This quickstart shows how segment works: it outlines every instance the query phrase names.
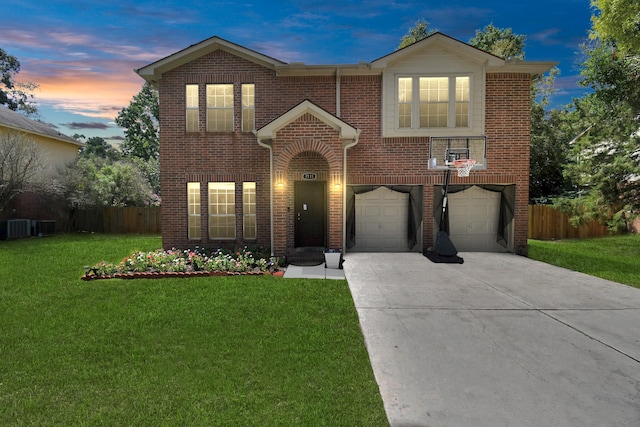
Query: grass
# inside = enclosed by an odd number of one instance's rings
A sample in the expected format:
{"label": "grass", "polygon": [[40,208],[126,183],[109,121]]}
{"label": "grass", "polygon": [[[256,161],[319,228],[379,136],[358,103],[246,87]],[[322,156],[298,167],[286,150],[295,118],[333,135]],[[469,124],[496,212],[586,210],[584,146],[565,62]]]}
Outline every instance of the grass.
{"label": "grass", "polygon": [[136,250],[150,251],[160,247],[159,237],[84,235],[65,235],[47,238],[0,242],[0,425],[134,425],[138,426],[259,425],[369,426],[388,425],[379,391],[374,379],[355,310],[346,281],[285,279],[267,276],[211,277],[165,279],[80,281],[84,266],[101,261],[116,262]]}
{"label": "grass", "polygon": [[602,278],[640,288],[640,235],[634,234],[615,236],[588,239],[553,241],[545,241],[529,240],[529,257],[544,262]]}

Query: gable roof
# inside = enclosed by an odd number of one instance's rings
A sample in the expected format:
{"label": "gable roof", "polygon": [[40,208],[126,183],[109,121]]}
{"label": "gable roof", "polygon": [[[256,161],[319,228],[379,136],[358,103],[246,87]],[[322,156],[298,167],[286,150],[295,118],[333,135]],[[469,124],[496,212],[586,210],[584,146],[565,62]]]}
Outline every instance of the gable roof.
{"label": "gable roof", "polygon": [[157,84],[162,74],[214,51],[220,49],[226,51],[250,61],[264,66],[273,69],[277,66],[286,64],[286,63],[231,42],[216,36],[210,38],[188,47],[175,53],[141,68],[134,70],[140,76],[150,83]]}
{"label": "gable roof", "polygon": [[478,63],[487,63],[493,66],[500,66],[504,64],[505,60],[499,57],[439,32],[434,33],[419,41],[386,55],[371,62],[372,67],[381,68],[385,68],[394,62],[414,55],[418,52],[434,46],[439,46],[459,55],[466,57]]}
{"label": "gable roof", "polygon": [[275,139],[277,131],[294,121],[306,113],[310,114],[326,124],[336,130],[343,141],[357,141],[360,131],[337,117],[308,100],[305,100],[255,132],[260,141],[265,142]]}
{"label": "gable roof", "polygon": [[506,60],[437,31],[422,40],[370,62],[361,62],[357,64],[315,65],[310,65],[300,62],[287,63],[215,36],[193,45],[134,71],[152,85],[156,85],[164,73],[183,65],[214,51],[220,49],[273,70],[280,76],[319,75],[334,75],[338,73],[348,75],[381,74],[386,66],[397,61],[411,56],[423,50],[433,46],[440,46],[456,54],[467,58],[478,63],[486,64],[486,72],[519,72],[531,74],[532,78],[540,76],[557,64],[557,62],[535,62],[512,60]]}
{"label": "gable roof", "polygon": [[4,107],[0,107],[0,127],[5,127],[11,129],[36,135],[38,135],[79,146],[84,146],[85,144],[73,138],[61,133],[51,126],[50,125],[33,120],[23,115]]}
{"label": "gable roof", "polygon": [[535,78],[545,73],[559,63],[555,62],[539,61],[506,60],[469,44],[460,41],[440,32],[435,32],[424,39],[377,59],[371,62],[371,68],[385,68],[395,62],[409,57],[419,52],[432,47],[437,46],[441,47],[455,54],[469,59],[475,62],[485,64],[487,72],[496,72],[525,73],[530,75]]}

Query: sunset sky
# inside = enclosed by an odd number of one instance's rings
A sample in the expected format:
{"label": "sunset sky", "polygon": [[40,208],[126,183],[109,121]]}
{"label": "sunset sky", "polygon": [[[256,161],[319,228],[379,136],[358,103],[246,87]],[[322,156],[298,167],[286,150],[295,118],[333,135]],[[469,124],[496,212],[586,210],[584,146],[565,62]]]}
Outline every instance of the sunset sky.
{"label": "sunset sky", "polygon": [[267,1],[119,1],[49,0],[45,2],[30,2],[23,0],[3,0],[0,47],[20,60],[21,68],[16,80],[39,84],[35,97],[42,120],[51,124],[67,135],[100,136],[114,143],[123,137],[123,131],[114,124],[115,115],[141,90],[143,81],[134,70],[215,35],[286,62],[304,62],[308,64],[333,64],[370,62],[395,50],[401,38],[418,19],[426,19],[431,27],[466,43],[489,23],[501,28],[512,28],[514,33],[527,35],[525,50],[527,61],[560,61],[561,74],[557,81],[558,94],[553,99],[553,106],[564,105],[585,92],[578,84],[579,45],[586,41],[592,12],[589,0],[540,0],[536,2],[451,0],[447,1],[402,1],[398,0],[332,1],[325,0]]}

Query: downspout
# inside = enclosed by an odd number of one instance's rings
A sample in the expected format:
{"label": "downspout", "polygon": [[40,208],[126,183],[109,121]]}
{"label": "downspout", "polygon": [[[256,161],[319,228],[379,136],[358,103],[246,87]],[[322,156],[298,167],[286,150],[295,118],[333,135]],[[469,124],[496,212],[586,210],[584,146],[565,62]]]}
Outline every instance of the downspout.
{"label": "downspout", "polygon": [[358,142],[361,131],[358,128],[356,136],[351,142],[344,144],[343,151],[343,191],[343,207],[342,211],[343,215],[343,226],[342,228],[343,232],[342,253],[345,254],[346,250],[347,229],[346,226],[347,219],[346,204],[346,189],[347,181],[346,183],[347,171],[347,150],[355,146]]}
{"label": "downspout", "polygon": [[254,134],[256,134],[257,141],[259,145],[269,150],[270,170],[269,189],[270,187],[270,246],[271,256],[274,257],[274,222],[273,218],[274,214],[273,193],[274,182],[273,173],[273,149],[271,145],[263,142],[257,136],[257,134],[254,130]]}

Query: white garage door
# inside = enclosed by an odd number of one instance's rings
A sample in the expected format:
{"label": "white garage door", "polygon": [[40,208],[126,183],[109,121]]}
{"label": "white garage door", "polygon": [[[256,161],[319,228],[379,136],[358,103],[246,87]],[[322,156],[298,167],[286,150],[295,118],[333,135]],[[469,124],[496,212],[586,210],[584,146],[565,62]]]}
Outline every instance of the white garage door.
{"label": "white garage door", "polygon": [[356,244],[352,249],[353,251],[370,252],[397,252],[408,251],[407,233],[408,225],[409,194],[397,192],[384,187],[380,187],[375,190],[361,194],[356,194],[355,198],[356,220]]}
{"label": "white garage door", "polygon": [[449,204],[450,238],[458,251],[479,252],[503,252],[507,250],[496,242],[499,214],[501,193],[489,191],[476,186],[463,191],[449,194]]}

